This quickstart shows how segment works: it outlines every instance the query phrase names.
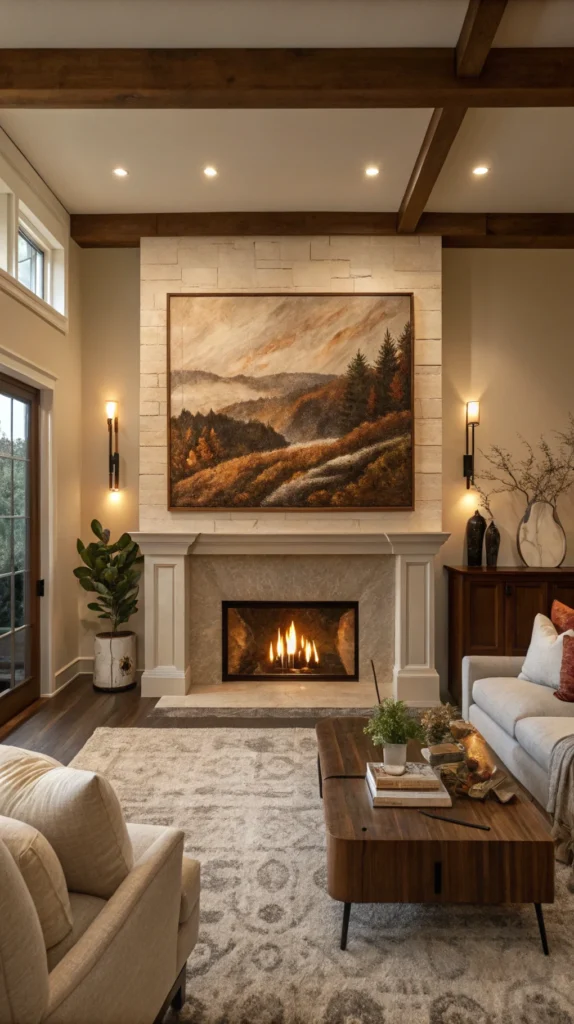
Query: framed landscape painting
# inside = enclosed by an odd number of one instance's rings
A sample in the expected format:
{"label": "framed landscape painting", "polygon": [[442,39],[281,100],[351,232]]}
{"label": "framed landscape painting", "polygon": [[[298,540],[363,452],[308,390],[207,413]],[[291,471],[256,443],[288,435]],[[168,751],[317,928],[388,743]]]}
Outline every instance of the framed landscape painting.
{"label": "framed landscape painting", "polygon": [[168,377],[169,509],[202,509],[407,510],[413,508],[413,315],[411,294],[232,294],[186,295],[168,295]]}

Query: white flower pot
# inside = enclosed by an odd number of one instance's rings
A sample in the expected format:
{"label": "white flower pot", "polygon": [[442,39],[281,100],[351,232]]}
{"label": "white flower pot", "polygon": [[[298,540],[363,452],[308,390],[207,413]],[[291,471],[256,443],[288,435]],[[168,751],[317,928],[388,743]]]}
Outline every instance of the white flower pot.
{"label": "white flower pot", "polygon": [[383,749],[383,762],[386,769],[395,774],[402,774],[404,770],[407,758],[407,744],[384,744]]}
{"label": "white flower pot", "polygon": [[116,633],[106,632],[96,634],[94,642],[94,675],[93,684],[95,689],[116,692],[132,688],[136,682],[136,634],[131,631],[121,631]]}

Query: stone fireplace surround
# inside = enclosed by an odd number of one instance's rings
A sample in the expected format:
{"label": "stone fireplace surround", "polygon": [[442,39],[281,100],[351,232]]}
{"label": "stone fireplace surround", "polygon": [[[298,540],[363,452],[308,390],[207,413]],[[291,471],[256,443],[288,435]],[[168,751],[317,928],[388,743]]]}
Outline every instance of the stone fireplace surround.
{"label": "stone fireplace surround", "polygon": [[[392,679],[395,694],[417,705],[438,701],[439,685],[434,663],[434,556],[445,539],[442,529],[441,336],[441,239],[437,237],[325,236],[295,237],[233,237],[141,239],[140,432],[139,534],[135,534],[145,555],[145,669],[141,686],[145,696],[184,695],[193,683],[220,682],[220,603],[222,599],[283,597],[304,564],[304,584],[287,595],[294,599],[359,598],[362,654],[360,679],[370,679],[369,655],[373,653],[384,683]],[[414,293],[414,428],[415,510],[386,512],[358,510],[305,514],[304,510],[167,511],[167,296],[171,293],[203,293],[208,292]],[[252,588],[248,593],[240,566],[247,564]]]}
{"label": "stone fireplace surround", "polygon": [[[134,533],[145,559],[145,668],[142,678],[142,697],[184,696],[192,684],[219,681],[208,673],[221,671],[220,641],[214,642],[221,629],[220,601],[237,596],[232,587],[204,596],[200,590],[193,595],[194,566],[203,558],[249,558],[251,586],[247,599],[263,594],[258,582],[265,562],[278,557],[332,559],[330,596],[336,598],[343,584],[347,598],[353,597],[352,586],[344,583],[341,559],[360,556],[374,564],[382,557],[391,560],[392,569],[384,591],[385,598],[380,604],[365,595],[364,608],[360,603],[359,623],[366,617],[371,625],[371,639],[376,645],[378,629],[382,634],[394,619],[391,635],[391,663],[388,667],[394,696],[414,706],[427,706],[439,703],[439,679],[434,662],[434,556],[448,535],[441,533],[281,534]],[[206,601],[212,601],[208,625],[214,631],[207,636],[207,649],[211,654],[211,670],[202,665],[199,679],[194,673],[194,616],[201,617]],[[360,678],[366,678],[369,651],[361,650],[365,646],[360,636]],[[293,593],[286,594],[281,579],[274,579],[275,597],[295,598]],[[320,600],[326,594],[315,595]]]}

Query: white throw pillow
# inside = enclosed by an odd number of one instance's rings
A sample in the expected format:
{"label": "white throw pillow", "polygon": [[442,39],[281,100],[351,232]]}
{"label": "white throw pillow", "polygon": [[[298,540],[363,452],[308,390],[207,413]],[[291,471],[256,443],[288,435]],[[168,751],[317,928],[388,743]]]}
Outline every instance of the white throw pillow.
{"label": "white throw pillow", "polygon": [[564,636],[574,636],[574,630],[569,630],[559,635],[550,619],[539,613],[535,616],[531,640],[519,678],[555,689],[559,689]]}
{"label": "white throw pillow", "polygon": [[97,773],[66,767],[44,755],[0,744],[0,813],[30,824],[44,835],[53,848],[63,869],[68,890],[109,899],[133,867],[133,851],[118,799],[108,779]]}
{"label": "white throw pillow", "polygon": [[17,865],[32,898],[41,926],[45,944],[47,950],[62,941],[71,931],[73,924],[72,911],[64,874],[56,853],[43,835],[35,828],[23,822],[0,815],[0,838],[6,845]]}

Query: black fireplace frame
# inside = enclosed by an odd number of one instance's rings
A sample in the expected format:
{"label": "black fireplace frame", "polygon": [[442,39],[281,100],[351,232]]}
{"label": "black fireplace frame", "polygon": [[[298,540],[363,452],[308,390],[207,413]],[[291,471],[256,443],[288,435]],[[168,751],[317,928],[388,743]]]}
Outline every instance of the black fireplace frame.
{"label": "black fireplace frame", "polygon": [[[234,600],[222,601],[222,681],[227,682],[292,681],[302,678],[308,681],[328,682],[359,681],[359,602],[345,599],[326,601],[315,600],[311,601],[294,601],[272,600],[266,601]],[[231,674],[226,671],[228,660],[228,609],[233,608],[249,607],[253,608],[273,606],[280,608],[304,608],[335,607],[344,605],[355,612],[355,661],[353,674],[334,676],[330,674],[314,673],[310,675],[301,677],[294,673],[268,673],[249,676],[242,674]]]}

